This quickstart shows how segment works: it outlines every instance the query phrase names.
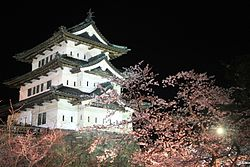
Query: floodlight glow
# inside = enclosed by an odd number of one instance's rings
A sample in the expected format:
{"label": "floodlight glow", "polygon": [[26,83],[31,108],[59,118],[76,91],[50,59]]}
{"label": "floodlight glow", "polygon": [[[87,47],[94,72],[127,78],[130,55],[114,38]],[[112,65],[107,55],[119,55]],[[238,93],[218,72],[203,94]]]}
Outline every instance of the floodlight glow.
{"label": "floodlight glow", "polygon": [[226,132],[225,131],[224,128],[220,127],[219,126],[216,130],[217,134],[222,135]]}

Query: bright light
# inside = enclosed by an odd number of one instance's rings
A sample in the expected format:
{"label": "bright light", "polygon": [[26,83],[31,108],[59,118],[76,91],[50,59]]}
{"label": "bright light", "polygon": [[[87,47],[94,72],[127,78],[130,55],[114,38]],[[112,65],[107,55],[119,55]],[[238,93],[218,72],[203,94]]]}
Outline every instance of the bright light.
{"label": "bright light", "polygon": [[224,128],[220,127],[219,126],[216,130],[217,134],[222,135],[226,132],[225,131]]}

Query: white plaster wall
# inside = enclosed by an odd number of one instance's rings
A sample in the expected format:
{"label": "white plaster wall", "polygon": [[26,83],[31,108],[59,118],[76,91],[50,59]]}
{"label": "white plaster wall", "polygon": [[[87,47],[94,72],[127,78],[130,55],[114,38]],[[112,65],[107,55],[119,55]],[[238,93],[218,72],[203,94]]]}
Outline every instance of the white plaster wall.
{"label": "white plaster wall", "polygon": [[43,103],[43,106],[39,106],[37,105],[33,107],[35,108],[27,108],[25,111],[21,110],[20,113],[18,120],[18,124],[19,123],[25,124],[25,119],[27,124],[30,124],[34,126],[38,126],[38,114],[46,112],[46,124],[40,125],[39,125],[40,127],[51,128],[56,128],[57,118],[57,102],[58,101],[54,100],[50,103]]}
{"label": "white plaster wall", "polygon": [[82,105],[79,109],[79,118],[82,118],[82,120],[79,120],[79,129],[90,128],[94,126],[98,126],[103,125],[107,127],[108,128],[100,129],[102,130],[116,132],[124,132],[124,133],[128,132],[132,130],[132,124],[130,123],[126,125],[117,125],[120,123],[125,120],[128,121],[131,119],[131,113],[129,112],[116,111],[114,110],[101,108],[90,106],[86,106]]}
{"label": "white plaster wall", "polygon": [[31,126],[32,122],[32,117],[31,110],[26,110],[28,111],[24,110],[26,111],[21,111],[19,117],[17,121],[18,124],[22,124],[22,125],[26,124],[30,124]]}
{"label": "white plaster wall", "polygon": [[[82,113],[84,114],[83,121],[84,122],[83,126],[86,127],[96,125],[109,125],[110,123],[110,119],[112,124],[116,124],[116,121],[122,121],[122,116],[117,112],[112,111],[114,110],[109,110],[102,108],[95,107],[89,106],[88,106],[84,108]],[[97,123],[95,123],[95,118],[97,118]],[[90,119],[89,123],[88,121],[88,116]],[[111,114],[112,113],[114,114]]]}
{"label": "white plaster wall", "polygon": [[[53,71],[48,73],[48,76],[41,76],[39,80],[32,80],[32,83],[29,83],[24,86],[22,86],[20,87],[19,96],[19,101],[24,100],[24,99],[32,97],[42,93],[46,91],[48,91],[48,89],[46,89],[46,85],[47,81],[51,80],[52,82],[52,86],[60,85],[62,82],[62,69],[60,68],[58,68],[54,70]],[[36,87],[36,86],[41,84],[44,83],[44,88],[43,92],[39,91],[39,93],[37,93],[28,97],[28,89],[31,88]]]}
{"label": "white plaster wall", "polygon": [[[62,81],[63,85],[68,87],[77,88],[77,79],[79,75],[79,73],[75,73],[73,74],[69,71],[73,68],[65,67],[64,67],[62,71]],[[76,84],[76,86],[74,86],[74,81]]]}
{"label": "white plaster wall", "polygon": [[32,124],[36,126],[38,126],[38,115],[39,113],[43,113],[46,112],[46,123],[47,124],[39,125],[39,127],[52,128],[50,129],[56,128],[57,118],[57,101],[55,100],[53,101],[51,102],[53,103],[43,103],[43,106],[35,106],[34,110],[32,112]]}
{"label": "white plaster wall", "polygon": [[[96,89],[98,84],[101,83],[109,81],[105,78],[103,78],[99,76],[83,72],[81,72],[81,74],[79,78],[79,83],[81,80],[81,86],[77,87],[82,91],[85,92],[90,93]],[[87,83],[88,81],[88,85],[87,87]]]}
{"label": "white plaster wall", "polygon": [[[72,130],[76,130],[77,129],[78,119],[78,107],[77,105],[73,105],[68,102],[68,100],[64,99],[60,99],[58,102],[58,107],[57,124],[57,128],[68,129]],[[71,117],[73,117],[73,122],[71,122]],[[63,117],[64,115],[64,119],[63,121]]]}
{"label": "white plaster wall", "polygon": [[95,35],[102,43],[107,45],[107,44],[98,34],[95,30],[92,25],[89,25],[89,26],[81,30],[74,33],[72,34],[78,35],[83,33],[86,32],[90,35],[88,36],[92,36]]}
{"label": "white plaster wall", "polygon": [[[18,123],[24,124],[25,122],[32,125],[51,129],[56,128],[74,130],[78,130],[86,128],[90,128],[99,125],[104,125],[110,128],[105,128],[100,130],[124,133],[130,132],[132,129],[132,124],[122,125],[117,125],[122,121],[127,120],[128,122],[131,118],[131,112],[114,111],[114,110],[107,109],[90,106],[89,105],[92,100],[83,101],[81,105],[74,105],[70,104],[68,100],[64,99],[59,99],[59,101],[53,100],[50,102],[43,103],[42,107],[37,105],[32,108],[28,108],[27,111],[21,111],[18,119]],[[38,125],[38,114],[46,112],[46,124]],[[73,117],[73,122],[71,122],[71,117]],[[64,121],[63,119],[64,116]],[[96,121],[97,118],[97,123]]]}
{"label": "white plaster wall", "polygon": [[[82,44],[77,45],[75,46],[76,43],[78,43],[70,40],[67,40],[66,51],[67,55],[74,58],[86,61],[88,61],[88,59],[97,55],[101,54],[102,50],[95,48],[89,49],[89,46]],[[84,56],[85,54],[85,58]]]}
{"label": "white plaster wall", "polygon": [[[71,68],[65,67],[64,68],[62,72],[62,82],[64,86],[66,86],[78,89],[84,92],[90,93],[91,92],[97,88],[97,84],[100,83],[105,82],[108,80],[102,77],[87,73],[83,72],[81,72],[73,74],[70,72]],[[75,82],[75,87],[74,85]],[[87,83],[88,81],[88,85]]]}
{"label": "white plaster wall", "polygon": [[52,50],[53,51],[47,50],[46,50],[42,53],[45,55],[38,54],[36,57],[36,59],[33,59],[32,66],[32,71],[38,68],[39,62],[41,60],[47,57],[50,57],[50,55],[53,55],[53,60],[57,51],[60,54],[65,54],[66,52],[66,43],[64,41],[59,44],[62,46],[56,45],[51,48]]}

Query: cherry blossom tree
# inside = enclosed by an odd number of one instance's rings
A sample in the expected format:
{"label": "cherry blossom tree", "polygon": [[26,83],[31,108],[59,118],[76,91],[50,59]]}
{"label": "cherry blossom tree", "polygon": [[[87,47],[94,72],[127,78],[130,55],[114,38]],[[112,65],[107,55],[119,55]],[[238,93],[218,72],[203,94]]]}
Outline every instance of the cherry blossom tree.
{"label": "cherry blossom tree", "polygon": [[[232,96],[234,89],[228,89],[217,86],[214,77],[209,76],[205,73],[197,73],[193,70],[189,71],[183,71],[165,78],[161,81],[158,80],[158,75],[154,73],[149,65],[143,66],[142,62],[138,64],[125,69],[122,79],[114,77],[110,78],[111,82],[121,86],[123,91],[120,94],[113,89],[103,90],[103,94],[97,97],[98,101],[106,104],[115,103],[133,112],[132,118],[131,122],[124,121],[120,124],[133,123],[133,131],[129,134],[111,137],[102,135],[96,136],[91,140],[83,139],[82,143],[78,143],[73,147],[61,140],[67,135],[59,131],[54,131],[37,136],[30,133],[23,135],[17,135],[11,134],[11,130],[13,121],[9,121],[7,134],[0,130],[0,152],[2,156],[0,158],[0,165],[25,166],[55,166],[59,164],[62,166],[79,165],[107,166],[124,163],[117,157],[125,157],[131,164],[131,166],[152,166],[156,167],[173,166],[231,166],[242,165],[249,162],[250,154],[250,136],[249,127],[250,121],[246,114],[249,113],[249,109],[240,110],[237,106]],[[121,147],[120,140],[125,145],[129,146],[135,139],[140,149],[131,149],[128,156],[123,156],[129,152]],[[100,147],[101,144],[107,145],[110,140],[114,141],[112,147]],[[11,107],[11,113],[15,114],[16,110]],[[88,157],[89,163],[82,159]],[[14,114],[10,119],[16,119]],[[129,157],[133,151],[132,157]]]}
{"label": "cherry blossom tree", "polygon": [[[121,95],[111,92],[107,95],[100,98],[103,102],[110,103],[113,101],[119,101],[122,106],[133,109],[133,130],[132,135],[136,137],[141,148],[139,152],[134,153],[133,157],[134,163],[141,164],[147,166],[213,166],[217,164],[228,166],[233,166],[247,158],[249,158],[249,154],[243,152],[246,145],[250,144],[249,139],[244,141],[238,139],[238,137],[243,135],[245,140],[249,136],[249,132],[243,132],[238,128],[247,125],[238,120],[237,125],[231,115],[237,115],[240,117],[242,115],[227,108],[233,103],[233,99],[231,99],[232,89],[226,89],[215,85],[215,81],[214,77],[210,77],[205,73],[195,73],[194,70],[181,72],[171,76],[167,77],[160,82],[156,81],[157,76],[147,64],[143,69],[141,63],[124,70],[124,79],[112,78],[112,81],[124,88]],[[160,97],[153,91],[157,88],[163,90],[167,93]],[[221,132],[216,131],[219,127]]]}

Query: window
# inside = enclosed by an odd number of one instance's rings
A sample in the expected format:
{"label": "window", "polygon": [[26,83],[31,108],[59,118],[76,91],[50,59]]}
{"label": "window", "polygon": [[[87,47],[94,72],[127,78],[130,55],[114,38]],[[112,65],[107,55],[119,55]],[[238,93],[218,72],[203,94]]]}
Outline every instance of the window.
{"label": "window", "polygon": [[66,85],[70,84],[69,83],[68,79],[66,82]]}
{"label": "window", "polygon": [[80,120],[82,120],[82,115],[80,115]]}
{"label": "window", "polygon": [[42,114],[42,124],[46,124],[46,112]]}
{"label": "window", "polygon": [[48,90],[51,86],[51,80],[47,81],[47,88]]}
{"label": "window", "polygon": [[88,115],[88,122],[90,122],[90,117]]}
{"label": "window", "polygon": [[46,65],[49,61],[49,57],[46,57]]}
{"label": "window", "polygon": [[41,61],[39,61],[38,66],[39,67],[41,67]]}
{"label": "window", "polygon": [[74,86],[76,86],[76,82],[74,82]]}
{"label": "window", "polygon": [[41,65],[42,67],[45,63],[44,64],[45,60],[44,59],[40,60],[42,61]]}
{"label": "window", "polygon": [[62,117],[62,121],[64,121],[64,114]]}
{"label": "window", "polygon": [[36,89],[36,93],[39,93],[40,85],[37,85]]}
{"label": "window", "polygon": [[95,84],[94,82],[94,86],[95,88]]}
{"label": "window", "polygon": [[46,124],[46,113],[47,112],[38,114],[38,125]]}
{"label": "window", "polygon": [[28,90],[28,96],[31,96],[32,92],[32,89],[30,87]]}
{"label": "window", "polygon": [[53,58],[53,55],[50,55],[50,62]]}
{"label": "window", "polygon": [[79,53],[77,53],[77,57],[79,57]]}
{"label": "window", "polygon": [[73,122],[73,116],[71,116],[71,122]]}
{"label": "window", "polygon": [[95,123],[97,123],[97,117],[95,117]]}
{"label": "window", "polygon": [[42,82],[41,87],[41,92],[42,92],[44,88],[44,84]]}
{"label": "window", "polygon": [[86,55],[84,55],[84,59],[86,59]]}
{"label": "window", "polygon": [[33,87],[33,94],[37,93],[36,92],[36,87]]}
{"label": "window", "polygon": [[72,55],[72,51],[71,50],[70,55]]}
{"label": "window", "polygon": [[88,80],[87,82],[87,87],[88,85]]}
{"label": "window", "polygon": [[110,126],[112,123],[111,118],[110,120]]}
{"label": "window", "polygon": [[38,125],[41,125],[42,114],[38,114]]}

